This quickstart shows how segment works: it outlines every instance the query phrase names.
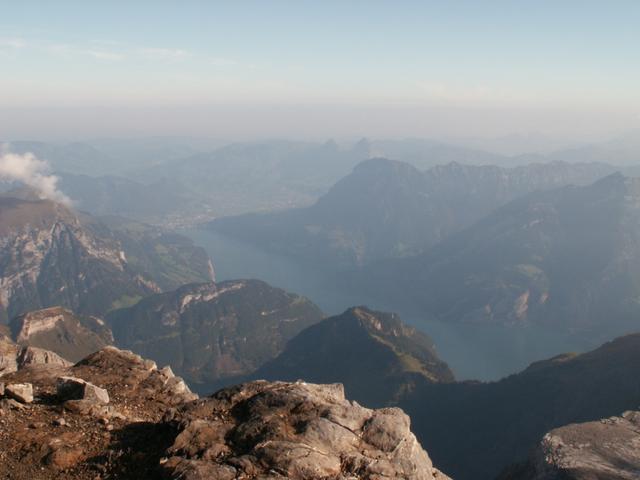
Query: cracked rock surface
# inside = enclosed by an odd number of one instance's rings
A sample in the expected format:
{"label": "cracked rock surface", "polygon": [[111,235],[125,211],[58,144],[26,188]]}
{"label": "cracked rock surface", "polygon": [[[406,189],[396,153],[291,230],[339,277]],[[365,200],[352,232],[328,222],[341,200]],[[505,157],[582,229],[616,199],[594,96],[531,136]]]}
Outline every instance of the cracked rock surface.
{"label": "cracked rock surface", "polygon": [[323,385],[258,381],[224,389],[210,397],[186,404],[168,413],[164,420],[179,424],[179,433],[162,462],[167,477],[175,479],[194,480],[213,478],[223,480],[230,479],[342,479],[380,480],[385,479],[428,480],[449,478],[433,467],[429,457],[411,432],[409,418],[398,408],[371,410],[345,399],[342,384]]}

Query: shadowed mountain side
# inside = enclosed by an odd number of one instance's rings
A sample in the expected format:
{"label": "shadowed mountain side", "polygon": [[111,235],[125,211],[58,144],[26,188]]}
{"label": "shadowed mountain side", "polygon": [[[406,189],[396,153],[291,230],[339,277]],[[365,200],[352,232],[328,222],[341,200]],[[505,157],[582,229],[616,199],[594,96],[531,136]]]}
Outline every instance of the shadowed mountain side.
{"label": "shadowed mountain side", "polygon": [[640,182],[615,173],[586,187],[568,187],[535,193],[512,202],[465,230],[416,257],[381,262],[343,279],[371,297],[415,311],[428,313],[439,321],[515,325],[537,324],[556,329],[571,329],[575,332],[605,333],[611,336],[634,330],[640,310],[637,301],[640,288]]}
{"label": "shadowed mountain side", "polygon": [[507,465],[523,460],[530,451],[547,431],[570,423],[589,421],[620,414],[627,410],[636,409],[640,402],[640,333],[618,338],[590,352],[579,355],[563,355],[533,364],[523,372],[492,383],[469,382],[442,384],[422,383],[399,403],[410,415],[417,434],[438,464],[455,478],[461,480],[492,480]]}
{"label": "shadowed mountain side", "polygon": [[525,463],[508,467],[498,480],[555,480],[560,478],[564,480],[637,480],[640,470],[640,411],[626,411],[620,415],[589,422],[568,425],[551,431],[544,435]]}
{"label": "shadowed mountain side", "polygon": [[250,377],[274,380],[292,380],[302,379],[309,382],[332,383],[336,382],[343,383],[350,397],[367,406],[383,406],[396,403],[401,397],[411,391],[421,382],[452,382],[454,377],[447,364],[438,358],[431,341],[426,335],[402,323],[396,315],[372,311],[364,307],[356,307],[348,310],[341,315],[329,318],[304,330],[290,341],[280,355],[260,368]]}
{"label": "shadowed mountain side", "polygon": [[13,340],[19,345],[35,347],[51,351],[72,362],[76,362],[88,355],[97,351],[107,345],[113,344],[113,338],[110,328],[100,319],[95,317],[74,315],[72,311],[59,307],[52,307],[45,309],[29,312],[11,320],[10,325]]}

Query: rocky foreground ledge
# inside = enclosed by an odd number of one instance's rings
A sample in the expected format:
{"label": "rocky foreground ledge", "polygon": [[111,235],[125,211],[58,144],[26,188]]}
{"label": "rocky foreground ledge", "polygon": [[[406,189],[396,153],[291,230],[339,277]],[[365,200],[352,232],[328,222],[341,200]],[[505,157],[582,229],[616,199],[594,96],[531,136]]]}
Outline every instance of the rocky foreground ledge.
{"label": "rocky foreground ledge", "polygon": [[[142,479],[163,478],[189,480],[211,479],[374,480],[390,479],[431,480],[448,478],[436,469],[409,429],[409,418],[399,409],[370,410],[345,399],[342,386],[258,381],[221,390],[211,397],[199,399],[169,368],[158,369],[154,363],[127,351],[107,347],[72,366],[57,363],[31,364],[0,377],[5,392],[0,391],[0,478],[22,479]],[[32,397],[20,398],[11,392],[31,386]]]}
{"label": "rocky foreground ledge", "polygon": [[169,458],[162,461],[171,478],[233,480],[237,478],[282,479],[387,479],[428,480],[448,478],[436,469],[409,429],[409,417],[398,408],[371,410],[345,399],[342,384],[322,385],[317,384],[256,381],[222,390],[211,397],[186,404],[168,415],[166,420],[178,423],[181,432],[168,451]]}

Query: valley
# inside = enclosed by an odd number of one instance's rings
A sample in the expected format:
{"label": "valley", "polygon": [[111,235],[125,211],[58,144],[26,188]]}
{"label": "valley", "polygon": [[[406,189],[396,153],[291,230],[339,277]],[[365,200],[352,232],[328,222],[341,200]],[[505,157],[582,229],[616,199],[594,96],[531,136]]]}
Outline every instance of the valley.
{"label": "valley", "polygon": [[291,0],[103,2],[22,0],[1,3],[0,27],[0,480],[640,480],[640,123],[640,2],[379,0],[303,2]]}

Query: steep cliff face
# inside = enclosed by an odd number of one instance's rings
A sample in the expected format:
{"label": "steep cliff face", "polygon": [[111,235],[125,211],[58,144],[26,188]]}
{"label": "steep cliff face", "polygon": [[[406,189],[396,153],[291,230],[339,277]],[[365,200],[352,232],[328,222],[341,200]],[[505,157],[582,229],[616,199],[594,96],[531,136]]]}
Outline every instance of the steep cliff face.
{"label": "steep cliff face", "polygon": [[258,280],[240,280],[227,282],[187,285],[174,291],[150,296],[133,307],[112,312],[106,317],[113,330],[117,344],[164,364],[168,364],[193,384],[201,384],[198,390],[209,390],[234,377],[247,375],[280,353],[288,340],[305,328],[321,320],[323,315],[319,308],[305,298],[283,291]]}
{"label": "steep cliff face", "polygon": [[402,322],[395,314],[373,311],[363,307],[356,307],[348,310],[342,314],[322,321],[306,329],[291,340],[281,354],[254,373],[252,377],[273,380],[293,380],[301,379],[316,383],[343,383],[348,396],[367,406],[382,406],[394,403],[422,382],[453,382],[454,375],[445,362],[438,358],[431,340],[425,335]]}
{"label": "steep cliff face", "polygon": [[[209,279],[211,275],[206,254],[192,246],[184,248],[199,259],[187,257],[189,252],[180,251],[144,226],[139,224],[138,238],[133,237],[125,229],[115,228],[88,216],[75,213],[64,206],[50,201],[1,197],[0,202],[0,316],[4,321],[30,310],[57,305],[62,305],[81,313],[102,314],[116,307],[128,304],[168,286],[176,287],[177,281],[187,280],[192,281]],[[148,255],[146,259],[132,254],[144,239],[144,249],[153,252],[164,247],[165,252]],[[174,282],[166,280],[169,273],[174,274]],[[143,239],[140,230],[148,232]],[[180,269],[180,275],[170,271]],[[194,262],[200,265],[194,268]]]}
{"label": "steep cliff face", "polygon": [[103,320],[95,317],[74,315],[70,310],[59,307],[53,307],[30,312],[12,319],[10,323],[13,339],[19,345],[36,347],[52,351],[73,362],[77,361],[113,342],[113,337],[110,329]]}

